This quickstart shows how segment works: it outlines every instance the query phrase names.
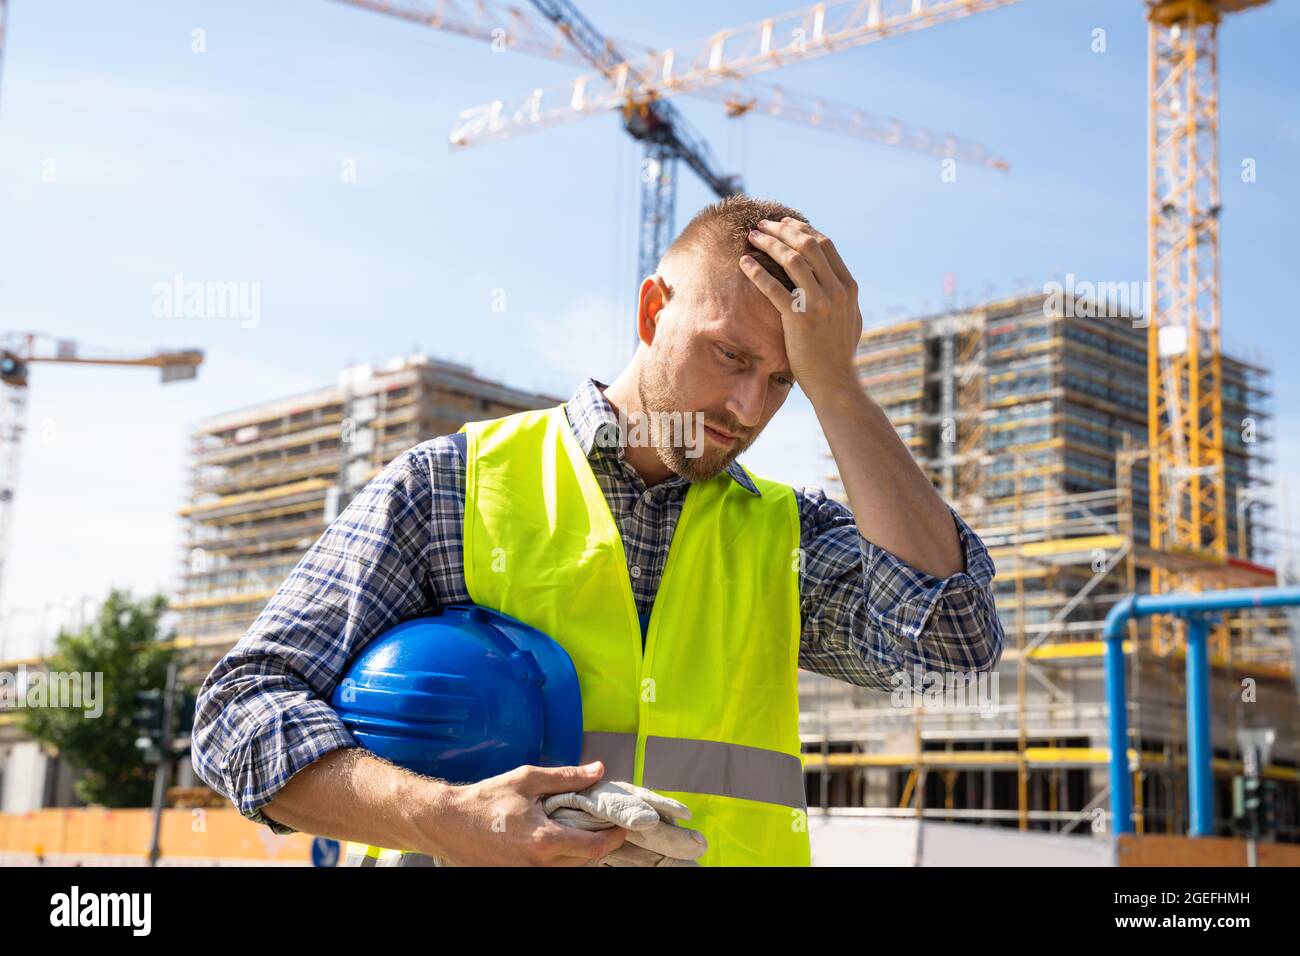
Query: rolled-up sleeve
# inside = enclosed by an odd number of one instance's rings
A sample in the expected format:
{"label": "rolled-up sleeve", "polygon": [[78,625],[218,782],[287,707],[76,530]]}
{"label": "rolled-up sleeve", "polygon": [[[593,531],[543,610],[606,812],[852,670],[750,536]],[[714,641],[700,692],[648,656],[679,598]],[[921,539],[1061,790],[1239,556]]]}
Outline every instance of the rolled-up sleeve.
{"label": "rolled-up sleeve", "polygon": [[386,628],[434,607],[428,579],[431,494],[430,450],[428,441],[399,456],[361,490],[304,555],[247,632],[207,676],[198,696],[193,737],[193,763],[200,778],[232,801],[241,814],[282,834],[294,829],[267,818],[261,810],[296,773],[333,750],[359,745],[327,702],[354,653]]}
{"label": "rolled-up sleeve", "polygon": [[798,492],[804,562],[800,582],[803,625],[799,666],[853,684],[887,690],[898,687],[900,673],[909,684],[915,671],[953,673],[983,672],[995,668],[1003,650],[1003,629],[997,614],[992,588],[995,567],[981,539],[955,512],[951,512],[964,559],[964,570],[942,579],[920,571],[861,536],[849,508],[815,488]]}

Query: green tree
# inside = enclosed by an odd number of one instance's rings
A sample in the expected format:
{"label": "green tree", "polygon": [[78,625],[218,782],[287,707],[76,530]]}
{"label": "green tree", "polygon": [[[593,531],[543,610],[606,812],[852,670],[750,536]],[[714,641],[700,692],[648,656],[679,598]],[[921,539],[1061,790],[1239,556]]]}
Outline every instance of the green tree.
{"label": "green tree", "polygon": [[162,621],[167,601],[161,594],[135,601],[127,591],[113,590],[101,607],[96,620],[77,633],[59,632],[55,653],[46,661],[49,672],[102,674],[102,714],[87,717],[84,707],[29,707],[21,710],[19,724],[23,730],[84,775],[76,782],[76,793],[85,803],[114,807],[148,806],[151,802],[153,771],[135,744],[137,732],[133,724],[136,692],[165,686],[167,669],[174,650],[160,646]]}

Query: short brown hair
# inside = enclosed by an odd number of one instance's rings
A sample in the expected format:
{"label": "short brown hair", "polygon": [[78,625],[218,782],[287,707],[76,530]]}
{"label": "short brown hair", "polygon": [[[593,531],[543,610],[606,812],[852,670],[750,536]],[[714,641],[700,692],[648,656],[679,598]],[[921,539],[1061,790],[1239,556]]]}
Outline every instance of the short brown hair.
{"label": "short brown hair", "polygon": [[700,210],[679,234],[665,254],[665,260],[676,253],[691,251],[709,255],[729,256],[733,264],[748,253],[788,290],[793,293],[796,287],[783,268],[766,253],[750,244],[748,237],[751,230],[756,229],[760,220],[780,221],[787,216],[807,223],[808,219],[795,209],[773,201],[740,194],[727,197]]}

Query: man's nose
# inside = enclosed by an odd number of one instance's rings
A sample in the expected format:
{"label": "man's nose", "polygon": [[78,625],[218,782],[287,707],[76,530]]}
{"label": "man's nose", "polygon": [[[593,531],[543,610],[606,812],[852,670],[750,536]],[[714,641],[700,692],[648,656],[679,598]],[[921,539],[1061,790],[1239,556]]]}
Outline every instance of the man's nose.
{"label": "man's nose", "polygon": [[766,383],[759,380],[752,380],[747,382],[732,393],[726,404],[727,411],[733,416],[740,425],[747,429],[754,429],[761,420],[766,398]]}

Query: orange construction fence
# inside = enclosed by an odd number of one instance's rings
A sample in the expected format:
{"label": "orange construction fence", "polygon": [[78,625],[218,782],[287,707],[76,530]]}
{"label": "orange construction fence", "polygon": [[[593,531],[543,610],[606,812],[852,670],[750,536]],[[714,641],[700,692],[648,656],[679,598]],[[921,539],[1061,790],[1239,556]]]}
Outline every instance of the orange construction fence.
{"label": "orange construction fence", "polygon": [[[151,810],[95,808],[44,809],[22,814],[0,814],[0,861],[11,863],[126,863],[147,861],[153,825]],[[311,836],[303,833],[276,835],[268,828],[245,819],[234,808],[193,808],[164,809],[160,833],[161,863],[208,863],[213,862],[310,865]]]}

